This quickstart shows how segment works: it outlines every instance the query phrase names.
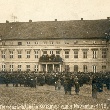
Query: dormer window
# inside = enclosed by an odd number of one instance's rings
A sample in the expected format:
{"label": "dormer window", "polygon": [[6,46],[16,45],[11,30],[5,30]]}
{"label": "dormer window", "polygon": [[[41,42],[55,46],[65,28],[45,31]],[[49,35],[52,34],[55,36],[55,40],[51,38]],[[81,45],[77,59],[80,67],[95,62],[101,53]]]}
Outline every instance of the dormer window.
{"label": "dormer window", "polygon": [[27,45],[31,44],[29,43],[31,42],[27,42]]}
{"label": "dormer window", "polygon": [[22,45],[22,42],[18,42],[18,45]]}
{"label": "dormer window", "polygon": [[35,42],[35,44],[38,44],[38,42]]}
{"label": "dormer window", "polygon": [[51,41],[50,44],[53,44],[53,41]]}

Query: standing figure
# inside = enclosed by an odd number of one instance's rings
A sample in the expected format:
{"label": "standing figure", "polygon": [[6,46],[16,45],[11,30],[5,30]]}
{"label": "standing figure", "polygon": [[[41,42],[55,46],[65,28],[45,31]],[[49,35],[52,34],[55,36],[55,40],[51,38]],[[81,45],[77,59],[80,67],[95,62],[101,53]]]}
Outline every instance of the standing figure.
{"label": "standing figure", "polygon": [[76,94],[78,95],[80,90],[80,86],[78,82],[78,81],[74,83],[75,89]]}
{"label": "standing figure", "polygon": [[92,97],[96,99],[97,97],[97,84],[96,79],[93,79],[92,82]]}
{"label": "standing figure", "polygon": [[58,88],[59,91],[61,88],[61,80],[59,78],[57,82],[55,82],[55,90]]}

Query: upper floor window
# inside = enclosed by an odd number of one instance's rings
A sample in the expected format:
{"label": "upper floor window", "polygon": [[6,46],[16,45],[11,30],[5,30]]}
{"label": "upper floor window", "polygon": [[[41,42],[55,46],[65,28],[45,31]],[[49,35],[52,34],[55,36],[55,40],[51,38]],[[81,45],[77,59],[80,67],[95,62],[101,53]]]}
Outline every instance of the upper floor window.
{"label": "upper floor window", "polygon": [[14,58],[14,51],[10,51],[10,58]]}
{"label": "upper floor window", "polygon": [[18,51],[18,58],[22,58],[22,51]]}
{"label": "upper floor window", "polygon": [[30,58],[30,50],[28,50],[27,53],[27,58]]}
{"label": "upper floor window", "polygon": [[2,57],[2,58],[6,58],[5,52],[6,53],[5,51],[1,51]]}
{"label": "upper floor window", "polygon": [[65,51],[65,58],[69,58],[69,51]]}
{"label": "upper floor window", "polygon": [[93,50],[93,58],[97,58],[97,50]]}
{"label": "upper floor window", "polygon": [[74,58],[78,58],[78,50],[74,50]]}
{"label": "upper floor window", "polygon": [[18,42],[18,45],[22,45],[22,42]]}
{"label": "upper floor window", "polygon": [[38,58],[38,51],[35,51],[35,58]]}
{"label": "upper floor window", "polygon": [[107,58],[107,50],[103,49],[105,50],[102,50],[102,58]]}
{"label": "upper floor window", "polygon": [[87,51],[83,51],[83,58],[87,58]]}

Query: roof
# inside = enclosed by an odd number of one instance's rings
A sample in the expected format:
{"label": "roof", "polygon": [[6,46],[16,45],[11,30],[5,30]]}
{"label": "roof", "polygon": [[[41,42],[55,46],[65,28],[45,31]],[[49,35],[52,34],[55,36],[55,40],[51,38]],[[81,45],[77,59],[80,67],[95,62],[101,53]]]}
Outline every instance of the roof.
{"label": "roof", "polygon": [[110,30],[110,20],[106,20],[108,19],[104,20],[80,20],[62,21],[50,21],[32,22],[20,22],[4,23],[0,23],[0,36],[1,36],[3,40],[10,40],[15,39],[13,40],[32,39],[71,39],[92,38],[102,38],[106,37],[105,33],[108,33]]}

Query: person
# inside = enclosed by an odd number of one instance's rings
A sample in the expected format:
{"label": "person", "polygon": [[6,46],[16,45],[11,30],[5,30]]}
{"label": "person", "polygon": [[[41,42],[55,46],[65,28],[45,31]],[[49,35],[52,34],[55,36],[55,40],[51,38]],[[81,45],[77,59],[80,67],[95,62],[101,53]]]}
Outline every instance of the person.
{"label": "person", "polygon": [[75,87],[75,91],[78,96],[80,90],[80,88],[79,90],[80,86],[78,82],[79,81],[76,81],[74,85]]}
{"label": "person", "polygon": [[96,79],[93,79],[92,82],[92,97],[96,99],[97,97],[97,83]]}
{"label": "person", "polygon": [[58,88],[59,91],[61,88],[61,80],[59,78],[57,82],[55,82],[55,90]]}

